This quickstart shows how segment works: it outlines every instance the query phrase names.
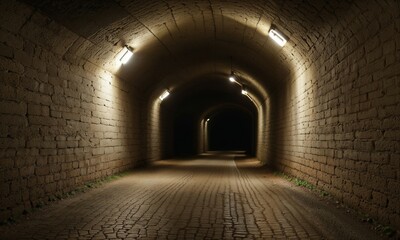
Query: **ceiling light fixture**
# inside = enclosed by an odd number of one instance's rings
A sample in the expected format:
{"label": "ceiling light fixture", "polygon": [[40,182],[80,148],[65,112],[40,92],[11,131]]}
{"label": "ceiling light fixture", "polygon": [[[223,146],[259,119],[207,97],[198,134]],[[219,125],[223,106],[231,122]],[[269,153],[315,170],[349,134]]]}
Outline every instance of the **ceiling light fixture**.
{"label": "ceiling light fixture", "polygon": [[122,52],[122,58],[121,56],[120,61],[122,64],[126,64],[133,55],[133,48],[127,45],[126,45],[121,52]]}
{"label": "ceiling light fixture", "polygon": [[170,95],[170,92],[167,90],[165,90],[159,98],[161,101],[162,101]]}
{"label": "ceiling light fixture", "polygon": [[230,76],[229,77],[230,82],[235,82],[236,80],[235,76],[233,71],[232,71]]}
{"label": "ceiling light fixture", "polygon": [[247,87],[243,85],[242,88],[241,92],[243,95],[247,95],[248,93]]}
{"label": "ceiling light fixture", "polygon": [[271,37],[278,45],[282,47],[287,43],[287,39],[285,38],[284,34],[283,34],[277,30],[273,25],[269,31],[269,37]]}
{"label": "ceiling light fixture", "polygon": [[233,59],[231,55],[230,58],[230,65],[231,75],[230,73],[229,78],[230,82],[236,82],[236,77],[233,70]]}

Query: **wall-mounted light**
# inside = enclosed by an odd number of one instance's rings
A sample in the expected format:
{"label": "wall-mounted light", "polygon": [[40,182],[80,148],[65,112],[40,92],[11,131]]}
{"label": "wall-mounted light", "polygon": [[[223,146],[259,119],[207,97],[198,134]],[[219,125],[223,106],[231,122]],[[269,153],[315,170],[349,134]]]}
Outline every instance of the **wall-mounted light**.
{"label": "wall-mounted light", "polygon": [[232,71],[229,77],[230,82],[235,82],[236,80],[236,78],[233,71]]}
{"label": "wall-mounted light", "polygon": [[126,64],[133,55],[133,48],[129,46],[126,45],[121,52],[122,56],[121,55],[120,61],[122,64]]}
{"label": "wall-mounted light", "polygon": [[280,33],[273,25],[269,31],[269,37],[271,37],[278,45],[282,47],[286,44],[287,40],[284,35],[285,34]]}
{"label": "wall-mounted light", "polygon": [[162,101],[170,95],[170,92],[167,90],[166,90],[161,94],[162,95],[158,98]]}
{"label": "wall-mounted light", "polygon": [[236,82],[236,77],[233,70],[233,59],[231,55],[230,58],[230,65],[231,75],[230,73],[229,78],[230,82]]}
{"label": "wall-mounted light", "polygon": [[246,86],[242,86],[242,88],[241,92],[243,95],[247,95],[248,93],[247,87]]}

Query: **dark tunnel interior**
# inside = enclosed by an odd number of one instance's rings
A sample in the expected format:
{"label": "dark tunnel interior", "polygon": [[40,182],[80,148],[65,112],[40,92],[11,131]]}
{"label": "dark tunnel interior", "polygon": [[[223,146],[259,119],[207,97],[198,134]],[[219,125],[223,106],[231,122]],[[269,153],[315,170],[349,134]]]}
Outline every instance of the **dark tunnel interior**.
{"label": "dark tunnel interior", "polygon": [[174,155],[179,156],[188,156],[195,155],[196,151],[196,128],[194,116],[187,113],[188,114],[183,114],[177,117],[174,123],[174,137],[173,141],[174,145]]}
{"label": "dark tunnel interior", "polygon": [[217,112],[208,118],[208,142],[210,151],[245,151],[247,155],[254,155],[254,147],[255,131],[254,122],[250,115],[242,111],[235,109],[224,109]]}
{"label": "dark tunnel interior", "polygon": [[[169,97],[166,101],[161,104],[161,121],[162,129],[169,129],[164,133],[164,143],[161,147],[169,152],[165,154],[165,157],[182,157],[193,156],[206,151],[216,151],[239,150],[244,151],[249,155],[255,155],[255,138],[257,126],[256,117],[257,111],[253,103],[245,96],[241,94],[241,88],[230,82],[225,78],[220,78],[217,76],[208,76],[207,78],[203,78],[193,81],[180,89],[174,90],[174,95]],[[206,119],[210,119],[207,123]]]}

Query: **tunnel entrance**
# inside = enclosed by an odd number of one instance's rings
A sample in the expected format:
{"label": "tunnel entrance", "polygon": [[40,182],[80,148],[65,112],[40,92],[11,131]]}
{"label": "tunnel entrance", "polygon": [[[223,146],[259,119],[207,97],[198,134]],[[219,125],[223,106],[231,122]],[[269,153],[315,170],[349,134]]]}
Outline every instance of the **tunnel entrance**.
{"label": "tunnel entrance", "polygon": [[245,151],[249,155],[254,155],[255,131],[254,121],[251,115],[246,112],[239,109],[223,109],[213,114],[208,120],[207,125],[208,150],[213,151]]}
{"label": "tunnel entrance", "polygon": [[256,132],[258,121],[258,112],[256,107],[252,101],[240,92],[240,87],[226,79],[218,76],[211,75],[206,78],[202,77],[192,81],[183,87],[174,89],[173,94],[169,96],[167,101],[163,101],[161,107],[161,131],[162,135],[160,140],[163,153],[162,158],[187,157],[191,157],[209,151],[244,151],[249,155],[254,156],[256,147]]}

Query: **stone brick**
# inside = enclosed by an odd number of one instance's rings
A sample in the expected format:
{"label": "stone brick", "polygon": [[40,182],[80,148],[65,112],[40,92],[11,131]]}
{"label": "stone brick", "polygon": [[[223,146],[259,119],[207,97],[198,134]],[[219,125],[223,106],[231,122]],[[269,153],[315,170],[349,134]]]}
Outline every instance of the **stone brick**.
{"label": "stone brick", "polygon": [[64,112],[63,114],[62,112],[62,117],[69,120],[74,120],[79,121],[80,119],[80,115],[76,113]]}
{"label": "stone brick", "polygon": [[400,182],[393,180],[388,180],[388,188],[392,190],[394,194],[397,194],[397,196],[400,192]]}
{"label": "stone brick", "polygon": [[12,58],[14,57],[14,53],[13,48],[10,47],[6,45],[0,43],[0,56],[8,58]]}
{"label": "stone brick", "polygon": [[372,201],[382,207],[386,207],[387,205],[387,199],[386,195],[383,194],[375,191],[373,192],[372,193]]}
{"label": "stone brick", "polygon": [[47,106],[43,106],[36,104],[29,104],[28,107],[28,113],[29,115],[38,116],[43,116],[48,117],[49,115],[49,107]]}
{"label": "stone brick", "polygon": [[355,141],[354,144],[354,148],[355,150],[369,152],[373,150],[374,148],[374,146],[372,142],[366,141]]}
{"label": "stone brick", "polygon": [[61,118],[62,116],[62,112],[57,111],[53,110],[50,111],[50,116],[54,118]]}
{"label": "stone brick", "polygon": [[380,140],[375,142],[375,150],[379,152],[384,151],[388,151],[395,152],[395,149],[399,149],[400,146],[398,141],[390,141]]}
{"label": "stone brick", "polygon": [[26,103],[22,102],[17,103],[19,102],[4,101],[0,101],[0,113],[8,114],[25,115],[27,111],[27,107]]}
{"label": "stone brick", "polygon": [[97,148],[93,149],[93,155],[99,155],[104,154],[104,148]]}
{"label": "stone brick", "polygon": [[6,2],[2,2],[0,6],[2,10],[3,8],[2,14],[0,19],[1,23],[1,28],[2,28],[6,29],[12,32],[17,32],[30,16],[32,12],[32,9],[24,5],[18,4],[16,2],[12,1],[8,1]]}
{"label": "stone brick", "polygon": [[26,126],[27,122],[25,117],[20,116],[16,115],[10,115],[0,114],[0,123],[5,125],[12,126],[19,126],[21,127]]}
{"label": "stone brick", "polygon": [[56,119],[52,118],[45,117],[39,116],[29,116],[28,118],[29,124],[33,125],[50,126],[56,126],[58,125],[58,121]]}
{"label": "stone brick", "polygon": [[24,71],[24,66],[17,62],[14,62],[13,60],[1,57],[0,60],[0,70],[2,71],[9,72],[7,71],[13,72],[18,74],[22,74]]}
{"label": "stone brick", "polygon": [[52,156],[57,155],[57,149],[40,149],[40,155],[47,156]]}
{"label": "stone brick", "polygon": [[31,176],[33,175],[35,171],[35,167],[33,166],[27,166],[20,169],[20,176],[22,177]]}
{"label": "stone brick", "polygon": [[2,29],[0,29],[1,34],[0,35],[0,42],[5,43],[6,46],[9,46],[13,48],[18,50],[23,48],[23,40],[18,36],[9,32],[7,32]]}
{"label": "stone brick", "polygon": [[43,167],[39,167],[35,168],[35,174],[38,176],[45,176],[49,174],[50,172],[50,168],[47,166],[41,166]]}

